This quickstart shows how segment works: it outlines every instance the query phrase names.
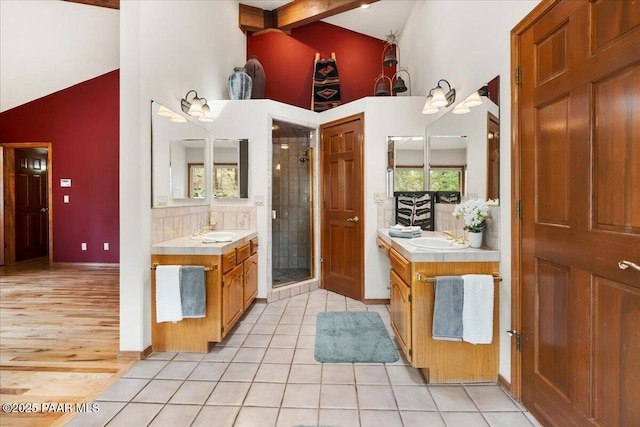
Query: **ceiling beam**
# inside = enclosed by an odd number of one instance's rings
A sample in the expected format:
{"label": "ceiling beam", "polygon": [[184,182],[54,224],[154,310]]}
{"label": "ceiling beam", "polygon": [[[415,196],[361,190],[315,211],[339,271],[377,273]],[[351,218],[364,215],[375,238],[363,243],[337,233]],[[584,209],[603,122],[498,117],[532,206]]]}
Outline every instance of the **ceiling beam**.
{"label": "ceiling beam", "polygon": [[120,0],[64,0],[69,2],[78,3],[87,5],[105,7],[107,8],[118,9],[120,8]]}
{"label": "ceiling beam", "polygon": [[294,0],[276,9],[277,13],[277,28],[283,30],[287,30],[311,23],[341,13],[357,8],[364,4],[374,3],[379,0]]}

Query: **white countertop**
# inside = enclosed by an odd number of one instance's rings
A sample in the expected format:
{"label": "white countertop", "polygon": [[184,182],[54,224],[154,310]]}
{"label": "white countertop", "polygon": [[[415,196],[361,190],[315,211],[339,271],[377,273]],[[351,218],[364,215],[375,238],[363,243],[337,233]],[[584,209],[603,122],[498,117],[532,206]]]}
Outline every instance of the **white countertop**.
{"label": "white countertop", "polygon": [[[429,249],[419,248],[410,244],[408,238],[403,238],[389,237],[389,228],[377,229],[378,237],[403,256],[410,262],[500,262],[500,250],[464,248],[466,249]],[[422,231],[422,237],[444,237],[440,232]]]}
{"label": "white countertop", "polygon": [[249,241],[257,236],[257,231],[247,230],[214,230],[219,231],[231,232],[236,234],[231,242],[209,243],[205,243],[190,236],[185,236],[156,244],[151,246],[151,254],[156,255],[221,255]]}

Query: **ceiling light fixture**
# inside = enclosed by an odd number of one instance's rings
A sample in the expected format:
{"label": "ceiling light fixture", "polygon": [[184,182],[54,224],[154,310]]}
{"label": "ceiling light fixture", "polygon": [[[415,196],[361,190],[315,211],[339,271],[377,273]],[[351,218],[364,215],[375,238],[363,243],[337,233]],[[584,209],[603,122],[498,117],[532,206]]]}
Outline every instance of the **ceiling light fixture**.
{"label": "ceiling light fixture", "polygon": [[[210,108],[207,102],[206,98],[199,98],[197,92],[194,90],[190,90],[181,101],[181,107],[182,111],[189,115],[194,117],[198,117],[198,120],[204,122],[213,122],[214,118],[211,114]],[[192,92],[194,94],[193,98],[189,102],[189,96]]]}

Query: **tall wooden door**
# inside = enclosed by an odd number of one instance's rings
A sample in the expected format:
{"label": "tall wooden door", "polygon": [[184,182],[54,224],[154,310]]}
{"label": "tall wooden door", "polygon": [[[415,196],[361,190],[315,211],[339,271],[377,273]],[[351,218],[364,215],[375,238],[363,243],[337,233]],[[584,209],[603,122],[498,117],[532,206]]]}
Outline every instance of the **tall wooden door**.
{"label": "tall wooden door", "polygon": [[640,263],[640,1],[565,0],[544,2],[514,30],[514,46],[520,67],[521,83],[515,87],[520,159],[520,191],[522,210],[519,240],[523,352],[522,361],[522,401],[545,426],[640,426],[640,271],[633,266]]}
{"label": "tall wooden door", "polygon": [[45,149],[16,149],[15,154],[15,238],[16,246],[16,261],[24,260],[47,255],[48,251],[48,195],[47,172],[47,154]]}
{"label": "tall wooden door", "polygon": [[321,162],[322,177],[321,214],[322,220],[321,229],[322,287],[360,301],[364,298],[363,285],[364,253],[363,146],[363,115],[358,115],[322,126],[320,130],[322,155]]}

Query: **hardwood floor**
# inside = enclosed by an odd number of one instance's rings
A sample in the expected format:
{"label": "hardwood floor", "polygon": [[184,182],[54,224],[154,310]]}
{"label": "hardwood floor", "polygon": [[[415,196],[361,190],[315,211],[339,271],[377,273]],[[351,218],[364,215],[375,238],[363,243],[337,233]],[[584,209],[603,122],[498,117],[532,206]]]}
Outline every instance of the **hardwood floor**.
{"label": "hardwood floor", "polygon": [[[63,265],[49,266],[46,257],[0,268],[0,401],[3,405],[0,415],[0,426],[61,426],[74,416],[76,403],[90,403],[136,363],[131,360],[120,360],[116,358],[119,347],[119,296],[118,267]],[[5,412],[6,403],[37,404],[22,406],[19,409],[36,409],[35,413]],[[43,411],[43,404],[61,403],[71,405],[45,408],[55,412]]]}

